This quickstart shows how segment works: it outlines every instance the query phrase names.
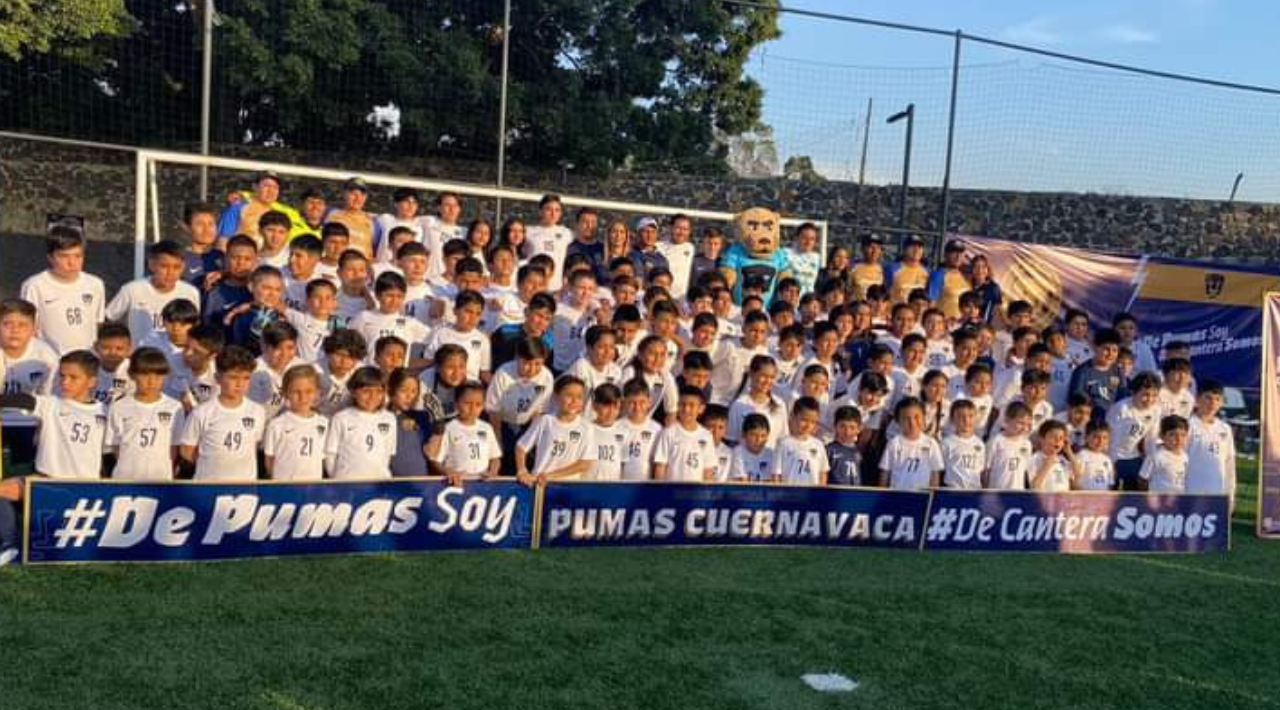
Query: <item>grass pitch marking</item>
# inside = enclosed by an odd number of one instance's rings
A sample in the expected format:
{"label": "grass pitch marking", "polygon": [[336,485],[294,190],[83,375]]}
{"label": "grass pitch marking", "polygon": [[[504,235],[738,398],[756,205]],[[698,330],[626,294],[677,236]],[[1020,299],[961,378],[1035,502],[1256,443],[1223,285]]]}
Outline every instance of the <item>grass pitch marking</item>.
{"label": "grass pitch marking", "polygon": [[859,686],[857,682],[840,674],[835,673],[815,674],[802,674],[801,679],[811,688],[820,692],[851,692]]}

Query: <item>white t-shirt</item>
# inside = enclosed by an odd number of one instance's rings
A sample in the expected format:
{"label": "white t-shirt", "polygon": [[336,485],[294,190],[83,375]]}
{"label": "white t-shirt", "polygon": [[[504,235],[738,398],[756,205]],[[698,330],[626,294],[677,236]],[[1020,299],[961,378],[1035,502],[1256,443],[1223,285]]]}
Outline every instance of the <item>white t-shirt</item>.
{"label": "white t-shirt", "polygon": [[1188,456],[1185,451],[1180,453],[1174,453],[1162,446],[1146,457],[1138,476],[1148,481],[1150,491],[1164,493],[1184,493],[1188,467]]}
{"label": "white t-shirt", "polygon": [[268,418],[273,418],[282,408],[284,404],[283,379],[285,374],[294,367],[299,366],[311,367],[319,373],[321,371],[315,365],[296,357],[278,372],[270,368],[263,356],[256,359],[255,371],[251,375],[247,398],[262,405]]}
{"label": "white t-shirt", "polygon": [[890,439],[881,458],[879,468],[889,474],[889,488],[895,490],[923,490],[930,487],[933,473],[944,471],[945,466],[940,445],[935,439],[922,434],[913,441],[900,434]]}
{"label": "white t-shirt", "polygon": [[377,244],[375,258],[380,263],[394,263],[395,257],[391,243],[390,232],[397,227],[404,227],[412,231],[416,242],[423,243],[425,229],[422,219],[418,217],[413,217],[407,220],[403,220],[391,213],[383,213],[375,219],[375,232]]}
{"label": "white t-shirt", "polygon": [[1132,398],[1126,398],[1112,405],[1107,413],[1106,420],[1111,430],[1111,441],[1110,456],[1116,461],[1136,459],[1143,455],[1138,446],[1146,440],[1149,446],[1153,444],[1157,436],[1160,414],[1159,404],[1141,410],[1134,406]]}
{"label": "white t-shirt", "polygon": [[[115,369],[109,370],[104,366],[99,368],[98,374],[93,393],[94,399],[106,405],[110,406],[113,402],[134,391],[135,387],[128,374],[129,364],[129,359],[127,358],[117,365]],[[54,392],[60,393],[61,384],[55,377]]]}
{"label": "white t-shirt", "polygon": [[271,475],[272,480],[301,481],[318,481],[323,479],[325,447],[329,423],[325,416],[313,413],[311,417],[302,417],[287,409],[270,421],[266,427],[263,445],[264,454],[273,459]]}
{"label": "white t-shirt", "polygon": [[595,321],[594,315],[587,309],[579,308],[561,301],[557,306],[552,325],[552,329],[555,346],[553,357],[553,365],[556,370],[562,372],[567,370],[576,360],[584,355],[586,347],[585,342],[585,332]]}
{"label": "white t-shirt", "polygon": [[1234,495],[1236,480],[1236,454],[1232,429],[1226,422],[1216,418],[1209,424],[1194,415],[1190,420],[1188,443],[1186,450],[1188,461],[1185,489],[1187,493]]}
{"label": "white t-shirt", "polygon": [[139,343],[154,333],[163,329],[162,310],[170,302],[180,299],[186,299],[199,309],[201,302],[200,294],[193,285],[180,279],[169,292],[161,292],[152,283],[150,279],[142,278],[128,282],[124,285],[106,307],[105,314],[106,318],[113,321],[125,321],[128,327],[134,343]]}
{"label": "white t-shirt", "polygon": [[1069,385],[1073,370],[1068,359],[1064,358],[1055,358],[1052,362],[1050,372],[1050,382],[1047,395],[1048,400],[1056,410],[1061,411],[1067,409],[1069,394]]}
{"label": "white t-shirt", "polygon": [[802,438],[787,436],[778,443],[773,459],[773,476],[785,484],[815,486],[820,484],[823,476],[830,469],[825,447],[821,440],[813,436]]}
{"label": "white t-shirt", "polygon": [[488,474],[491,460],[502,458],[501,444],[490,424],[480,419],[471,425],[467,425],[455,418],[451,420],[445,425],[439,450],[433,460],[450,472],[459,473],[464,479],[471,480],[478,479]]}
{"label": "white t-shirt", "polygon": [[357,315],[347,326],[363,336],[371,352],[375,343],[381,338],[387,336],[394,336],[402,340],[407,344],[404,365],[406,365],[413,352],[429,339],[431,332],[429,328],[417,319],[400,313],[388,314],[377,311],[366,310]]}
{"label": "white t-shirt", "polygon": [[936,369],[941,370],[954,362],[954,347],[950,339],[927,339],[926,344],[926,353],[924,363],[926,370]]}
{"label": "white t-shirt", "polygon": [[[566,374],[574,376],[583,380],[589,393],[593,392],[597,386],[607,383],[617,385],[620,389],[624,383],[622,376],[622,368],[615,362],[606,363],[603,369],[598,369],[584,356],[573,362]],[[557,351],[560,344],[557,340]]]}
{"label": "white t-shirt", "polygon": [[388,411],[365,412],[354,407],[350,407],[335,414],[331,419],[325,447],[325,456],[331,463],[329,474],[332,479],[370,479],[391,478],[390,462],[396,451],[397,432],[395,415]]}
{"label": "white t-shirt", "polygon": [[551,257],[555,265],[554,273],[550,274],[547,281],[547,291],[556,291],[560,289],[562,282],[563,268],[568,246],[574,239],[572,232],[566,227],[561,225],[549,226],[531,225],[526,228],[526,239],[524,247],[527,255],[546,254]]}
{"label": "white t-shirt", "polygon": [[1068,336],[1067,341],[1066,354],[1067,360],[1071,367],[1073,369],[1079,365],[1092,360],[1094,354],[1092,346],[1088,342],[1074,339]]}
{"label": "white t-shirt", "polygon": [[753,400],[748,392],[745,392],[730,404],[726,439],[739,443],[742,438],[742,425],[746,417],[751,414],[763,414],[769,421],[769,434],[766,446],[775,447],[789,432],[787,408],[783,401],[771,393],[768,404],[760,404]]}
{"label": "white t-shirt", "polygon": [[105,408],[100,402],[82,403],[59,397],[37,395],[33,416],[40,421],[34,470],[48,477],[62,479],[97,479],[101,477],[101,463],[108,421]]}
{"label": "white t-shirt", "polygon": [[942,439],[942,452],[945,466],[944,485],[949,488],[972,490],[982,488],[982,474],[986,466],[986,447],[982,439],[975,435],[967,437],[951,434]]}
{"label": "white t-shirt", "polygon": [[466,363],[467,379],[479,382],[481,371],[491,371],[491,357],[490,342],[483,332],[477,329],[466,332],[458,331],[453,325],[447,325],[434,331],[428,340],[424,356],[432,359],[442,345],[450,343],[462,347],[467,353]]}
{"label": "white t-shirt", "polygon": [[341,377],[329,371],[327,367],[321,367],[321,394],[316,406],[317,411],[326,416],[331,417],[348,406],[351,402],[351,395],[347,385],[349,380],[357,368],[352,369]]}
{"label": "white t-shirt", "polygon": [[1191,419],[1195,404],[1195,396],[1188,387],[1176,393],[1166,388],[1161,387],[1159,395],[1159,405],[1161,416],[1175,415]]}
{"label": "white t-shirt", "polygon": [[218,399],[213,399],[195,408],[189,415],[179,445],[196,447],[197,455],[194,480],[215,481],[253,481],[257,478],[256,451],[265,431],[266,419],[265,409],[257,403],[245,398],[236,407],[227,407]]}
{"label": "white t-shirt", "polygon": [[664,412],[668,415],[674,415],[678,404],[679,391],[674,378],[667,369],[659,373],[640,373],[633,366],[629,366],[623,370],[623,382],[627,382],[635,377],[641,377],[648,387],[650,395],[650,404],[649,415],[653,416],[660,405],[664,406]]}
{"label": "white t-shirt", "polygon": [[626,442],[626,431],[616,422],[608,428],[594,423],[593,438],[597,454],[596,459],[591,470],[585,477],[590,480],[615,481],[622,479],[622,468]]}
{"label": "white t-shirt", "polygon": [[[364,294],[356,296],[349,295],[339,290],[337,297],[337,308],[336,313],[346,322],[353,319],[365,310],[376,307],[376,302]],[[369,342],[368,346],[371,351],[376,343]]]}
{"label": "white t-shirt", "polygon": [[536,474],[550,472],[581,461],[595,461],[597,453],[594,443],[594,425],[581,415],[569,422],[562,421],[555,415],[547,414],[537,418],[519,439],[518,446],[525,451],[534,450],[534,464],[530,472]]}
{"label": "white t-shirt", "polygon": [[519,360],[512,360],[500,366],[493,376],[486,391],[484,407],[486,411],[497,415],[502,422],[520,427],[525,426],[536,417],[546,412],[553,389],[554,379],[550,371],[543,366],[534,378],[525,380],[518,376]]}
{"label": "white t-shirt", "polygon": [[91,350],[97,338],[97,326],[103,321],[106,303],[104,283],[98,277],[82,272],[71,284],[56,280],[48,270],[28,278],[22,285],[19,297],[33,304],[37,310],[37,324],[39,336],[59,355],[81,349]]}
{"label": "white t-shirt", "polygon": [[1024,435],[1014,438],[1007,437],[1001,431],[991,437],[988,443],[987,450],[988,489],[1026,490],[1033,452],[1029,437]]}
{"label": "white t-shirt", "polygon": [[659,241],[656,246],[658,250],[667,260],[672,277],[672,284],[669,295],[678,300],[684,298],[687,292],[695,251],[694,245],[690,242],[676,244],[666,241]]}
{"label": "white t-shirt", "polygon": [[[1066,492],[1071,490],[1071,467],[1063,456],[1057,455],[1055,461],[1051,464],[1048,472],[1035,490],[1042,492]],[[1033,478],[1038,475],[1042,465],[1044,465],[1045,456],[1044,452],[1036,452],[1032,458],[1029,476]]]}
{"label": "white t-shirt", "polygon": [[622,480],[650,480],[652,476],[652,452],[662,428],[652,418],[647,418],[639,425],[627,419],[620,419],[614,427],[623,433],[623,449],[624,453],[621,469]]}
{"label": "white t-shirt", "polygon": [[174,471],[173,452],[181,438],[185,423],[185,412],[180,402],[163,394],[157,402],[145,403],[130,395],[115,402],[109,409],[106,444],[109,449],[115,449],[117,461],[111,477],[115,480],[150,481],[172,481]]}
{"label": "white t-shirt", "polygon": [[763,447],[759,453],[753,453],[743,444],[739,444],[734,449],[729,480],[736,481],[759,482],[767,482],[771,480],[773,469],[774,450],[767,446]]}
{"label": "white t-shirt", "polygon": [[716,462],[712,480],[716,482],[724,482],[728,481],[732,470],[733,452],[732,448],[722,441],[722,442],[716,445]]}
{"label": "white t-shirt", "polygon": [[164,383],[163,393],[191,407],[204,403],[216,398],[221,390],[217,382],[215,366],[211,361],[203,373],[194,373],[186,363],[183,357],[181,355],[170,358],[171,370]]}
{"label": "white t-shirt", "polygon": [[297,355],[302,359],[313,362],[318,362],[324,357],[323,346],[324,339],[333,332],[333,318],[320,319],[301,311],[291,309],[286,312],[286,320],[295,327],[298,332],[297,345]]}
{"label": "white t-shirt", "polygon": [[1114,464],[1106,452],[1096,452],[1089,449],[1081,449],[1075,456],[1079,470],[1079,475],[1075,487],[1080,490],[1104,491],[1113,489],[1115,485],[1115,475]]}
{"label": "white t-shirt", "polygon": [[659,435],[653,453],[654,464],[663,464],[667,466],[666,480],[702,482],[709,470],[716,466],[716,449],[710,432],[698,425],[691,432],[677,423],[663,429]]}

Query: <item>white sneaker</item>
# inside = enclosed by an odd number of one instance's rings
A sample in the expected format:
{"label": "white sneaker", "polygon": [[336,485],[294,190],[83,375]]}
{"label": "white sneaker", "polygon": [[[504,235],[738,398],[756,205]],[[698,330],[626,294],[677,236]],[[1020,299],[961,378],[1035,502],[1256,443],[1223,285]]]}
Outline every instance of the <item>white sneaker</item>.
{"label": "white sneaker", "polygon": [[16,548],[10,548],[0,552],[0,567],[3,567],[15,561],[19,558],[20,554],[19,550]]}

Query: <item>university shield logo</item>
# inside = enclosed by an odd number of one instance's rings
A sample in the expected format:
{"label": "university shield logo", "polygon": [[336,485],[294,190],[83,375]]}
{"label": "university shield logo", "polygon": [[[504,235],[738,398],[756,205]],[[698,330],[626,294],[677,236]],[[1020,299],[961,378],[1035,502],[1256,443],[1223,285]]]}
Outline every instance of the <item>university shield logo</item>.
{"label": "university shield logo", "polygon": [[1224,290],[1226,277],[1223,273],[1209,272],[1204,275],[1204,286],[1206,298],[1214,299],[1219,298]]}
{"label": "university shield logo", "polygon": [[325,426],[322,424],[318,424],[315,428],[318,435],[325,435]]}
{"label": "university shield logo", "polygon": [[90,293],[85,293],[81,295],[82,302],[86,305],[90,304],[93,300],[93,295]]}
{"label": "university shield logo", "polygon": [[100,426],[105,426],[107,423],[107,417],[104,415],[95,415],[95,422]]}
{"label": "university shield logo", "polygon": [[28,376],[29,382],[34,385],[39,383],[43,373],[39,372],[31,372]]}
{"label": "university shield logo", "polygon": [[251,429],[254,427],[256,420],[254,417],[245,417],[241,419],[243,428],[247,429]]}
{"label": "university shield logo", "polygon": [[384,422],[378,424],[379,433],[384,434],[384,435],[390,432],[390,425]]}
{"label": "university shield logo", "polygon": [[160,423],[167,424],[171,422],[172,416],[171,412],[159,412],[157,416]]}
{"label": "university shield logo", "polygon": [[572,442],[578,442],[581,436],[580,432],[575,431],[571,431],[569,434],[569,440]]}

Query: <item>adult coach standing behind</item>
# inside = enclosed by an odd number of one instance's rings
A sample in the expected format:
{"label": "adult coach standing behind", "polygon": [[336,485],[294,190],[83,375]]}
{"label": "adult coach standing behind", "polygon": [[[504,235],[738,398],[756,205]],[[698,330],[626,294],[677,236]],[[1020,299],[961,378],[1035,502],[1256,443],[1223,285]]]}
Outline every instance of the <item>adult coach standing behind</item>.
{"label": "adult coach standing behind", "polygon": [[290,237],[307,231],[306,222],[296,210],[278,200],[282,186],[281,178],[276,172],[264,171],[255,176],[254,191],[246,197],[243,193],[236,192],[229,195],[232,202],[219,216],[218,226],[219,248],[225,250],[226,240],[241,233],[250,236],[261,246],[261,240],[258,230],[258,221],[262,215],[269,211],[278,211],[288,215],[291,224]]}
{"label": "adult coach standing behind", "polygon": [[375,224],[374,217],[363,209],[367,199],[368,187],[360,177],[352,177],[343,185],[342,206],[330,212],[325,219],[325,223],[337,223],[345,225],[349,232],[349,248],[358,250],[372,262],[374,255],[374,238]]}

